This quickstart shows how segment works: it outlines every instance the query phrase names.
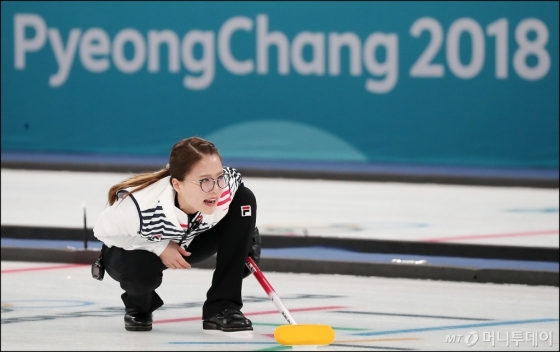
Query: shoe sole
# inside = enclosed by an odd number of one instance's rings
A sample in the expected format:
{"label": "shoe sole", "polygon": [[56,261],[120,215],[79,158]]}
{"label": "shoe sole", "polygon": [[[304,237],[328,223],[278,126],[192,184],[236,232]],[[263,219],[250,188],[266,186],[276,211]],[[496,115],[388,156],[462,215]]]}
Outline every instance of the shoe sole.
{"label": "shoe sole", "polygon": [[219,325],[214,323],[208,322],[203,322],[203,329],[206,330],[214,330],[226,332],[232,332],[249,331],[253,331],[253,327],[248,327],[228,328],[222,327]]}
{"label": "shoe sole", "polygon": [[254,331],[250,330],[240,331],[233,331],[227,332],[219,330],[203,330],[203,335],[206,335],[223,339],[227,339],[230,341],[232,340],[230,339],[248,340],[252,340],[254,337]]}
{"label": "shoe sole", "polygon": [[125,329],[128,331],[150,331],[152,330],[152,326],[151,325],[149,326],[125,326]]}

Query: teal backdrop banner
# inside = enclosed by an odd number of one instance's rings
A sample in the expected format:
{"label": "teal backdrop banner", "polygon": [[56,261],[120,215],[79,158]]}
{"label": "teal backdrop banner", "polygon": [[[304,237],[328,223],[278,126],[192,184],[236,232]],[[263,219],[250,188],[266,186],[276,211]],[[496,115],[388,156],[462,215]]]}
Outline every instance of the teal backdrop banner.
{"label": "teal backdrop banner", "polygon": [[1,2],[1,151],[167,156],[173,143],[188,136],[199,136],[214,141],[226,159],[414,164],[558,169],[559,142],[558,2],[501,2]]}

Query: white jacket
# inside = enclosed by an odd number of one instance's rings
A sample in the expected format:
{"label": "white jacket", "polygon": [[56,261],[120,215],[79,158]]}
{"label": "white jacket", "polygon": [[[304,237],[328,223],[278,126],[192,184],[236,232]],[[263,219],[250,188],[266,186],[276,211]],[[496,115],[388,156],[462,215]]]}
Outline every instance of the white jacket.
{"label": "white jacket", "polygon": [[170,240],[179,243],[186,248],[195,237],[216,225],[227,213],[231,202],[242,181],[241,175],[234,168],[224,167],[224,172],[229,176],[229,184],[222,192],[214,214],[203,214],[199,212],[193,217],[193,221],[189,223],[187,215],[175,206],[174,202],[176,193],[170,182],[170,176],[166,177],[143,189],[121,198],[132,189],[121,190],[117,192],[119,199],[112,205],[106,208],[99,217],[93,229],[94,236],[109,247],[115,246],[128,250],[145,250],[153,252],[159,256],[167,246]]}

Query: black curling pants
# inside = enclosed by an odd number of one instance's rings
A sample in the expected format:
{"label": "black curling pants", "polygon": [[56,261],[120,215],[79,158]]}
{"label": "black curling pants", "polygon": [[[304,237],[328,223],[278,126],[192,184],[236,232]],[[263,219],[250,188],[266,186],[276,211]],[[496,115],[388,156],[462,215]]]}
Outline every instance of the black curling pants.
{"label": "black curling pants", "polygon": [[[241,184],[230,205],[227,215],[215,226],[207,231],[200,234],[190,243],[187,250],[192,254],[188,257],[184,257],[189,264],[196,264],[216,254],[216,267],[214,272],[211,286],[207,293],[207,298],[203,306],[203,319],[209,319],[224,309],[241,309],[243,305],[242,300],[242,285],[245,263],[249,251],[254,228],[256,224],[257,205],[255,197],[250,189]],[[107,273],[119,283],[124,292],[121,297],[126,308],[141,313],[149,314],[163,305],[163,301],[155,291],[162,284],[163,270],[167,269],[156,254],[143,250],[126,250],[116,247],[107,248],[103,245],[103,260]],[[241,206],[251,205],[251,216],[242,216]]]}

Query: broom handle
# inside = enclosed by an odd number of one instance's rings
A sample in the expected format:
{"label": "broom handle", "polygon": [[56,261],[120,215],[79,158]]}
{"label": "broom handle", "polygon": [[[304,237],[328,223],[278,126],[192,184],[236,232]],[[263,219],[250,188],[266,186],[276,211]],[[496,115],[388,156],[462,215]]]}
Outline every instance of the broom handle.
{"label": "broom handle", "polygon": [[272,286],[267,280],[252,258],[251,257],[247,257],[246,265],[248,268],[254,275],[269,297],[279,310],[289,324],[293,325],[297,325],[296,320],[292,317],[287,308],[282,302],[280,298],[276,293]]}

